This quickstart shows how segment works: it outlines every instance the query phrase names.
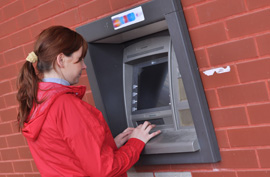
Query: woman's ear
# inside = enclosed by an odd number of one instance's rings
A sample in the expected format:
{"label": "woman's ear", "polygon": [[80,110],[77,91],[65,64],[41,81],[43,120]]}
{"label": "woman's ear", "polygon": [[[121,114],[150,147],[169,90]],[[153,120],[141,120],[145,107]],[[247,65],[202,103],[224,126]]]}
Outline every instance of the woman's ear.
{"label": "woman's ear", "polygon": [[64,54],[62,53],[58,54],[57,57],[56,62],[59,68],[63,68],[64,66]]}

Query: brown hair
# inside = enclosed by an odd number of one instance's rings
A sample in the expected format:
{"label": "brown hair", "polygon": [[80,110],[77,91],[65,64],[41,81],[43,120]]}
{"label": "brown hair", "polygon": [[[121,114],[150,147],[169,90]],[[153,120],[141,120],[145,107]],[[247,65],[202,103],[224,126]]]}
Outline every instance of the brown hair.
{"label": "brown hair", "polygon": [[34,47],[34,53],[37,55],[38,59],[36,67],[36,71],[32,63],[26,61],[22,67],[18,77],[17,86],[18,88],[17,99],[19,102],[19,110],[17,118],[19,122],[19,127],[23,128],[24,123],[27,119],[33,106],[42,102],[42,101],[37,99],[38,85],[42,77],[43,73],[49,71],[54,68],[56,60],[58,54],[62,53],[67,56],[71,56],[73,52],[78,51],[82,46],[82,55],[78,62],[79,62],[85,57],[87,50],[87,44],[80,34],[68,28],[61,26],[52,26],[42,31],[39,35]]}

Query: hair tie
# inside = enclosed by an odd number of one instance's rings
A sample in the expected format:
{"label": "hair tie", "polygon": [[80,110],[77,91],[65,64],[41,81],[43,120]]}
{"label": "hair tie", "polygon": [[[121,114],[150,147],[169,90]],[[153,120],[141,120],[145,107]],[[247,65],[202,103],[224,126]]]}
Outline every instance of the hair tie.
{"label": "hair tie", "polygon": [[28,61],[31,63],[35,63],[38,59],[37,55],[32,51],[33,52],[29,53],[26,59]]}

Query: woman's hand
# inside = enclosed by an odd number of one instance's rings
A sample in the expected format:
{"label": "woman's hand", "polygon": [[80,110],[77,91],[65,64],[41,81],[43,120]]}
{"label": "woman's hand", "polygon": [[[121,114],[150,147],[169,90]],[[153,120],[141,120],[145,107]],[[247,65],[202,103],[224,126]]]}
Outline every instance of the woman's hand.
{"label": "woman's hand", "polygon": [[129,128],[126,129],[121,133],[114,138],[114,140],[118,148],[120,148],[130,137],[130,136],[132,133],[134,129],[134,128],[129,127]]}
{"label": "woman's hand", "polygon": [[152,138],[156,136],[162,132],[159,130],[155,132],[149,134],[150,130],[156,126],[154,124],[153,126],[150,122],[146,121],[144,123],[139,125],[139,126],[135,128],[130,136],[130,138],[135,138],[139,139],[145,143],[146,143]]}

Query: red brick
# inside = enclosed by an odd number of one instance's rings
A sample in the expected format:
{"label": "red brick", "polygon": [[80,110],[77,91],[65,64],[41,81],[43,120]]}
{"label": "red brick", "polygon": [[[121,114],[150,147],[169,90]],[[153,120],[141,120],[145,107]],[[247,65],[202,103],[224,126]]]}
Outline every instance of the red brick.
{"label": "red brick", "polygon": [[269,115],[270,105],[269,103],[267,104],[251,105],[247,107],[250,120],[251,123],[254,124],[261,124],[270,123]]}
{"label": "red brick", "polygon": [[5,38],[0,39],[0,52],[6,51],[6,50],[11,48],[11,44],[10,39],[9,37],[5,37]]}
{"label": "red brick", "polygon": [[208,104],[208,105],[210,108],[214,108],[219,107],[217,97],[215,90],[206,90],[205,92]]}
{"label": "red brick", "polygon": [[85,70],[83,70],[81,75],[83,76],[87,76],[87,71]]}
{"label": "red brick", "polygon": [[13,3],[8,5],[3,8],[3,11],[5,18],[6,19],[17,16],[18,15],[24,12],[24,10],[23,6],[22,1],[16,1]]}
{"label": "red brick", "polygon": [[227,40],[226,34],[225,32],[225,28],[223,24],[224,23],[215,23],[217,24],[212,24],[204,27],[193,29],[195,30],[190,30],[190,34],[192,43],[194,48],[201,47],[206,45],[213,44],[219,42],[221,42]]}
{"label": "red brick", "polygon": [[[13,134],[21,133],[20,129],[19,128],[19,122],[17,120],[13,120],[15,121],[10,122],[13,130]],[[26,141],[26,140],[25,139],[25,141]]]}
{"label": "red brick", "polygon": [[270,149],[259,149],[257,150],[258,154],[260,163],[262,168],[270,168]]}
{"label": "red brick", "polygon": [[39,1],[35,0],[24,0],[24,6],[26,10],[28,10],[38,6],[48,1],[49,0],[37,0]]}
{"label": "red brick", "polygon": [[24,138],[22,134],[18,134],[16,135],[12,135],[5,138],[7,138],[7,142],[9,147],[14,147],[26,145]]}
{"label": "red brick", "polygon": [[254,150],[231,150],[229,151],[221,151],[221,162],[215,164],[213,165],[217,168],[223,168],[236,169],[243,168],[241,169],[248,168],[258,168],[258,165],[255,152]]}
{"label": "red brick", "polygon": [[251,128],[232,129],[228,130],[228,134],[230,143],[232,147],[244,147],[257,146],[261,146],[270,145],[270,140],[268,136],[270,132],[270,127],[249,127]]}
{"label": "red brick", "polygon": [[17,162],[13,162],[14,170],[16,172],[32,172],[31,162],[29,161],[19,161]]}
{"label": "red brick", "polygon": [[185,10],[184,11],[184,12],[187,24],[189,28],[190,28],[194,27],[198,25],[198,23],[196,19],[196,14],[195,16],[194,8],[190,8]]}
{"label": "red brick", "polygon": [[242,39],[244,40],[240,40],[227,43],[212,47],[211,47],[207,49],[211,65],[218,65],[230,62],[232,62],[245,59],[257,57],[257,54],[255,44],[253,39]]}
{"label": "red brick", "polygon": [[[16,68],[17,68],[19,72],[17,73],[21,72],[21,70],[26,61],[24,60],[22,60],[16,64]],[[25,56],[25,58],[26,58],[26,57]]]}
{"label": "red brick", "polygon": [[[16,65],[11,65],[4,67],[0,68],[0,74],[1,72],[0,77],[0,81],[3,80],[9,79],[13,77],[17,77],[18,73]],[[0,94],[2,89],[0,86],[1,90],[0,88]],[[1,82],[0,84],[1,86]],[[13,72],[10,72],[11,71]]]}
{"label": "red brick", "polygon": [[2,109],[6,107],[5,100],[4,102],[4,97],[0,97],[0,109]]}
{"label": "red brick", "polygon": [[39,15],[41,20],[43,20],[47,18],[58,14],[64,10],[62,4],[60,0],[53,0],[48,2],[43,5],[39,6],[38,11]]}
{"label": "red brick", "polygon": [[265,59],[258,60],[256,60],[244,63],[238,64],[237,67],[239,75],[239,77],[242,83],[243,82],[255,81],[259,80],[266,79],[270,78],[269,67],[270,69],[270,58]]}
{"label": "red brick", "polygon": [[10,123],[1,123],[0,126],[0,135],[7,135],[12,133],[12,128]]}
{"label": "red brick", "polygon": [[265,18],[270,16],[270,10],[268,7],[268,9],[261,11],[253,13],[249,13],[249,14],[232,19],[227,21],[227,25],[229,36],[233,38],[242,36],[249,35],[260,32],[269,30],[270,28],[270,20],[265,20],[267,19]]}
{"label": "red brick", "polygon": [[39,21],[38,13],[36,9],[34,9],[32,10],[27,12],[23,14],[18,17],[17,16],[17,20],[18,28],[20,29],[26,27],[27,27]]}
{"label": "red brick", "polygon": [[8,175],[5,177],[26,177],[22,174],[13,174],[12,175]]}
{"label": "red brick", "polygon": [[41,175],[39,174],[28,174],[24,175],[24,177],[41,177]]}
{"label": "red brick", "polygon": [[95,106],[95,104],[92,92],[86,93],[86,96],[85,96],[87,100],[88,103],[94,106]]}
{"label": "red brick", "polygon": [[4,66],[5,65],[5,61],[3,55],[4,54],[0,54],[0,66]]}
{"label": "red brick", "polygon": [[[208,89],[209,88],[215,88],[219,87],[224,86],[234,85],[238,83],[237,75],[236,71],[235,66],[230,66],[231,69],[230,72],[222,73],[221,74],[215,73],[211,76],[208,76],[203,73],[203,70],[200,74],[203,82],[204,88]],[[225,68],[226,68],[226,66],[222,67]]]}
{"label": "red brick", "polygon": [[2,7],[12,2],[14,0],[4,0],[0,1],[0,7]]}
{"label": "red brick", "polygon": [[205,49],[199,49],[201,50],[196,50],[194,51],[195,53],[197,63],[199,68],[208,67],[209,67],[209,62],[207,58]]}
{"label": "red brick", "polygon": [[192,172],[192,177],[236,177],[236,176],[235,172],[230,172],[220,171],[218,172]]}
{"label": "red brick", "polygon": [[208,3],[205,3],[201,5],[197,6],[197,10],[200,22],[203,23],[204,23],[220,19],[244,12],[246,11],[244,1],[240,0],[218,0],[216,1],[212,1]]}
{"label": "red brick", "polygon": [[18,148],[19,155],[21,159],[32,159],[32,157],[31,153],[29,149],[29,147],[21,147],[23,148]]}
{"label": "red brick", "polygon": [[259,169],[259,171],[239,171],[237,172],[238,176],[239,177],[257,177],[255,176],[260,177],[269,177],[270,175],[270,171],[268,170],[269,171],[265,170],[266,171],[262,170]]}
{"label": "red brick", "polygon": [[16,108],[10,108],[12,109],[7,109],[0,111],[1,120],[4,122],[15,120],[17,119],[17,113]]}
{"label": "red brick", "polygon": [[13,173],[14,171],[12,165],[12,163],[10,162],[0,162],[0,172],[3,173]]}
{"label": "red brick", "polygon": [[2,158],[4,160],[15,160],[19,159],[19,155],[17,149],[4,149],[6,150],[1,150]]}
{"label": "red brick", "polygon": [[217,89],[220,100],[221,105],[224,106],[234,105],[241,104],[253,103],[254,102],[267,101],[268,99],[268,94],[266,88],[266,86],[264,82],[258,82],[260,83],[256,83],[241,85],[228,87]]}
{"label": "red brick", "polygon": [[18,103],[16,97],[16,93],[14,94],[12,94],[4,96],[4,99],[7,107],[11,106],[15,106],[19,104]]}
{"label": "red brick", "polygon": [[270,4],[269,0],[255,0],[257,1],[251,0],[246,0],[248,8],[248,9],[252,10],[258,8],[270,6]]}
{"label": "red brick", "polygon": [[82,21],[86,21],[86,20],[95,18],[105,14],[111,12],[111,10],[109,0],[102,0],[104,1],[96,0],[98,1],[93,1],[89,3],[79,7],[79,13],[82,20]]}
{"label": "red brick", "polygon": [[13,35],[10,36],[10,40],[13,47],[29,42],[32,40],[33,40],[30,34],[30,30],[28,29],[24,29],[26,30],[23,30],[13,34]]}
{"label": "red brick", "polygon": [[7,147],[7,143],[5,137],[0,137],[0,148],[6,148]]}
{"label": "red brick", "polygon": [[228,148],[230,147],[229,142],[227,135],[226,130],[218,130],[214,133],[216,133],[216,136],[219,148]]}
{"label": "red brick", "polygon": [[[32,26],[30,29],[32,36],[36,39],[41,32],[45,29],[53,25],[54,25],[54,23],[52,19],[48,19],[50,20],[42,21],[42,22]],[[33,50],[32,48],[31,52]]]}
{"label": "red brick", "polygon": [[[92,0],[81,0],[77,2],[79,6],[80,5],[85,4],[89,2],[90,1]],[[66,0],[62,0],[64,1]]]}
{"label": "red brick", "polygon": [[34,46],[35,42],[30,42],[32,43],[28,43],[27,45],[24,45],[23,49],[24,47],[24,51],[25,55],[24,58],[26,58],[28,54],[34,50]]}
{"label": "red brick", "polygon": [[246,125],[248,124],[246,112],[245,114],[245,108],[243,107],[237,107],[235,108],[229,108],[212,110],[211,112],[212,118],[214,125],[215,128],[226,127],[237,126]]}
{"label": "red brick", "polygon": [[70,9],[79,5],[79,2],[77,1],[71,1],[61,0],[63,7],[65,10]]}
{"label": "red brick", "polygon": [[19,47],[15,48],[4,53],[4,56],[7,64],[10,64],[18,61],[24,58],[24,52],[22,47]]}
{"label": "red brick", "polygon": [[34,161],[31,161],[32,167],[34,172],[39,172],[36,165]]}
{"label": "red brick", "polygon": [[17,84],[16,86],[17,82],[17,78],[13,79],[11,79],[10,82],[10,86],[11,84],[12,91],[17,91]]}
{"label": "red brick", "polygon": [[3,11],[4,10],[0,9],[0,21],[4,21],[4,18]]}
{"label": "red brick", "polygon": [[68,11],[59,15],[54,18],[55,23],[59,25],[67,26],[67,27],[78,24],[79,22],[80,24],[80,18],[78,12],[78,10],[77,9],[73,9],[75,10]]}
{"label": "red brick", "polygon": [[88,78],[87,76],[81,76],[81,77],[78,84],[76,85],[82,85],[86,86],[86,90],[88,91],[91,90],[91,89]]}
{"label": "red brick", "polygon": [[1,31],[0,29],[0,37],[5,36],[12,33],[16,32],[18,29],[17,25],[16,18],[12,19],[11,19],[1,24],[0,27]]}
{"label": "red brick", "polygon": [[82,99],[83,101],[87,102],[87,99],[86,94],[85,94]]}
{"label": "red brick", "polygon": [[[112,8],[114,11],[120,9],[128,7],[126,6],[131,6],[133,4],[138,3],[141,1],[139,0],[113,0],[111,3]],[[149,1],[151,0],[147,0]]]}
{"label": "red brick", "polygon": [[181,0],[182,6],[185,7],[196,4],[197,3],[203,2],[207,0]]}
{"label": "red brick", "polygon": [[270,53],[269,47],[270,45],[270,33],[268,33],[268,34],[260,36],[256,38],[257,40],[257,42],[259,50],[260,55],[269,55]]}
{"label": "red brick", "polygon": [[5,82],[1,82],[0,85],[0,95],[1,95],[11,92],[11,87],[9,82],[7,81]]}

